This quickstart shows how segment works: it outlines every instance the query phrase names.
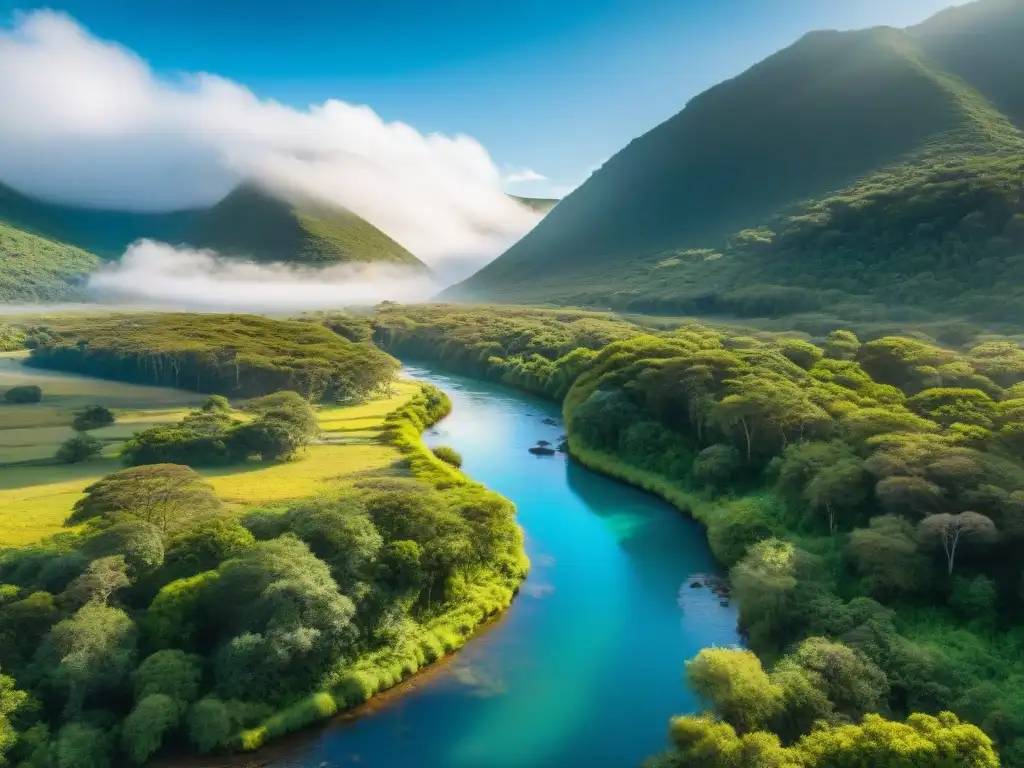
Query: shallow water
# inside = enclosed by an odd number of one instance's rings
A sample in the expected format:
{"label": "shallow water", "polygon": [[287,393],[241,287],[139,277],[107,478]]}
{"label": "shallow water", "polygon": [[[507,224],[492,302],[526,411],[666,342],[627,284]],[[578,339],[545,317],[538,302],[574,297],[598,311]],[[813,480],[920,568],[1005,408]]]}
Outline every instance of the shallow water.
{"label": "shallow water", "polygon": [[695,576],[717,571],[700,526],[651,496],[588,471],[562,455],[538,458],[526,450],[542,438],[556,444],[563,433],[558,407],[497,386],[416,366],[406,369],[410,376],[441,386],[453,400],[453,413],[424,436],[429,445],[451,445],[464,456],[464,472],[516,502],[533,569],[510,610],[439,669],[362,715],[323,730],[273,760],[275,766],[355,766],[419,768],[614,768],[638,765],[643,758],[664,747],[669,716],[696,710],[696,702],[682,681],[684,661],[706,646],[738,644],[735,612],[705,588],[690,588]]}

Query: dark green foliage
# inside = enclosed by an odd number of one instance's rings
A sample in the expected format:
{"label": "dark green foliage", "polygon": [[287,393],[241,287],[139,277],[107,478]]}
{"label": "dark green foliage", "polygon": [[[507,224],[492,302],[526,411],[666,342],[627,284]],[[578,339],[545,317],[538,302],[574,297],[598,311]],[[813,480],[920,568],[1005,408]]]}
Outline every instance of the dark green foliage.
{"label": "dark green foliage", "polygon": [[[76,506],[72,524],[81,527],[36,545],[0,552],[0,665],[29,687],[33,709],[12,722],[19,737],[12,759],[25,766],[142,764],[170,744],[179,749],[185,738],[200,751],[257,747],[266,740],[351,707],[463,644],[476,626],[508,605],[527,568],[512,504],[473,483],[428,450],[419,440],[420,431],[449,411],[450,403],[438,389],[428,387],[385,420],[387,438],[407,460],[413,477],[363,481],[342,491],[294,503],[284,510],[250,512],[242,523],[227,514],[207,483],[186,466],[150,465],[123,470],[94,483]],[[316,422],[307,402],[292,391],[245,403],[253,422],[275,419],[303,429]],[[189,417],[193,429],[213,429],[226,417],[225,404],[216,400]],[[0,674],[0,757],[15,737],[6,727],[5,678]]]}
{"label": "dark green foliage", "polygon": [[105,477],[85,489],[86,495],[76,503],[66,525],[73,525],[95,518],[112,520],[127,516],[153,525],[164,535],[192,520],[216,514],[222,510],[222,505],[209,483],[188,467],[174,464],[153,464],[121,470]]}
{"label": "dark green foliage", "polygon": [[245,402],[241,408],[257,417],[250,421],[242,421],[232,416],[228,406],[219,404],[208,408],[209,402],[174,425],[162,425],[138,432],[124,444],[121,455],[124,462],[129,465],[164,464],[186,464],[192,466],[217,466],[254,459],[281,461],[290,459],[320,433],[315,413],[306,400],[295,392],[283,391]]}
{"label": "dark green foliage", "polygon": [[681,112],[624,147],[504,254],[464,282],[442,293],[445,298],[608,307],[651,314],[780,317],[825,311],[850,320],[872,316],[900,322],[912,317],[969,317],[981,322],[1024,322],[1024,308],[1014,288],[1020,281],[1022,190],[1022,102],[1016,80],[1024,34],[1014,2],[984,0],[988,20],[976,28],[942,24],[942,33],[882,28],[845,32],[814,32],[735,77],[692,99]]}
{"label": "dark green foliage", "polygon": [[462,467],[462,456],[454,449],[448,446],[438,446],[432,449],[434,455],[446,463],[456,468]]}
{"label": "dark green foliage", "polygon": [[20,385],[9,388],[4,394],[4,400],[9,403],[18,404],[28,404],[41,402],[42,396],[42,391],[40,387],[36,385]]}
{"label": "dark green foliage", "polygon": [[133,316],[90,317],[88,321],[64,320],[48,332],[32,350],[28,364],[125,381],[186,388],[201,392],[242,397],[258,396],[281,390],[294,390],[309,399],[361,400],[392,380],[398,363],[368,343],[352,343],[317,323],[274,320],[255,316],[158,313]]}
{"label": "dark green foliage", "polygon": [[108,409],[100,405],[91,405],[75,414],[75,417],[72,423],[72,428],[77,431],[83,432],[108,426],[113,424],[116,420],[114,414]]}
{"label": "dark green foliage", "polygon": [[[558,398],[562,391],[569,451],[586,464],[661,494],[705,524],[714,555],[730,568],[731,596],[748,645],[772,666],[748,668],[741,682],[728,682],[730,664],[705,670],[697,689],[719,714],[730,710],[728,725],[703,718],[712,733],[733,733],[721,762],[697,751],[665,756],[663,765],[753,765],[735,756],[755,747],[782,759],[802,744],[822,755],[846,738],[869,745],[874,738],[902,740],[929,755],[937,743],[962,743],[988,760],[993,739],[1010,765],[1024,764],[1024,700],[1014,692],[1024,673],[1020,663],[1020,559],[1024,549],[1024,440],[1014,441],[1016,424],[1024,435],[1024,393],[1016,345],[973,346],[967,354],[908,337],[881,336],[862,343],[853,333],[831,330],[815,352],[790,340],[675,322],[649,332],[606,315],[615,332],[602,346],[564,349],[575,312],[438,306],[380,309],[377,336],[403,352]],[[509,360],[543,349],[533,339],[549,339],[543,378],[505,379]],[[386,543],[390,580],[422,566],[425,555],[408,546],[400,553]],[[913,716],[910,725],[870,718],[873,711],[897,718],[950,710],[983,728]],[[410,506],[401,506],[388,515],[399,537]],[[916,726],[943,737],[914,743]],[[833,752],[821,765],[843,765]]]}
{"label": "dark green foliage", "polygon": [[103,445],[99,440],[85,433],[77,433],[65,441],[57,450],[55,457],[59,462],[68,464],[81,463],[97,455],[102,451]]}

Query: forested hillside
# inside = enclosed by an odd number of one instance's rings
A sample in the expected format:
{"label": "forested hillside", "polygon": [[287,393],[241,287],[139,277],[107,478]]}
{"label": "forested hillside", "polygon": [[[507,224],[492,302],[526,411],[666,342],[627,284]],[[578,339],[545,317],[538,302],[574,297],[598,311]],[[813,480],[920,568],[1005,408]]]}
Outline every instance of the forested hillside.
{"label": "forested hillside", "polygon": [[[1014,343],[989,339],[953,350],[908,337],[886,336],[864,341],[844,330],[815,341],[778,334],[748,335],[692,324],[654,333],[609,315],[570,311],[438,306],[381,308],[374,335],[385,348],[563,401],[571,453],[588,466],[659,494],[704,524],[714,556],[730,570],[732,594],[751,653],[722,650],[702,653],[686,674],[709,710],[703,718],[684,718],[672,724],[673,749],[654,765],[997,765],[991,742],[996,743],[1005,765],[1024,766],[1024,604],[1020,595],[1024,508],[1024,351]],[[758,755],[761,762],[736,762],[739,755]],[[830,725],[812,733],[816,720]]]}
{"label": "forested hillside", "polygon": [[1017,292],[1024,249],[1024,139],[1014,122],[1024,91],[1017,68],[1003,69],[1024,47],[1018,3],[983,0],[959,12],[998,31],[1000,44],[989,46],[990,37],[939,17],[920,28],[812,33],[737,77],[694,98],[683,111],[621,150],[512,249],[444,296],[605,306],[658,313],[775,316],[822,309],[850,317],[885,316],[886,306],[911,306],[921,315],[933,312],[1024,322],[1024,304]]}
{"label": "forested hillside", "polygon": [[388,384],[397,372],[398,362],[369,343],[353,342],[317,324],[275,320],[251,315],[157,313],[149,314],[54,318],[45,325],[29,326],[31,354],[28,365],[135,383],[178,387],[206,393],[249,398],[288,389],[312,400],[358,401]]}
{"label": "forested hillside", "polygon": [[184,237],[189,244],[213,249],[226,256],[238,256],[264,261],[278,261],[316,266],[326,266],[342,262],[383,262],[426,270],[426,266],[407,250],[367,221],[348,211],[312,201],[291,202],[252,184],[246,184],[239,187],[212,208],[199,214]]}
{"label": "forested hillside", "polygon": [[252,185],[242,185],[212,208],[163,213],[142,213],[69,207],[30,198],[0,183],[0,253],[4,267],[0,276],[0,300],[49,300],[83,298],[81,278],[96,268],[102,259],[118,259],[132,242],[145,238],[172,244],[214,249],[224,256],[323,267],[345,262],[384,262],[424,271],[428,269],[419,259],[367,221],[343,209],[315,202],[292,203]]}

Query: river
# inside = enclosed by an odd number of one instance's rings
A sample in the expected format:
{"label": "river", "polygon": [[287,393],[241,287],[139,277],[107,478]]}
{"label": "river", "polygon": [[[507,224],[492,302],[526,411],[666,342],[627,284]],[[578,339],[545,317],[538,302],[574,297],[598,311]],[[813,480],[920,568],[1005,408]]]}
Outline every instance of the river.
{"label": "river", "polygon": [[451,397],[454,412],[424,435],[428,445],[451,445],[464,456],[464,472],[515,502],[533,567],[518,597],[504,616],[438,669],[363,714],[328,727],[271,762],[278,767],[354,766],[383,768],[629,768],[665,746],[668,717],[698,708],[683,680],[684,662],[704,647],[737,645],[736,614],[708,589],[690,585],[717,570],[699,525],[654,497],[590,472],[563,456],[537,457],[526,450],[542,438],[555,444],[563,433],[557,406],[484,382],[410,365],[408,375],[441,387]]}

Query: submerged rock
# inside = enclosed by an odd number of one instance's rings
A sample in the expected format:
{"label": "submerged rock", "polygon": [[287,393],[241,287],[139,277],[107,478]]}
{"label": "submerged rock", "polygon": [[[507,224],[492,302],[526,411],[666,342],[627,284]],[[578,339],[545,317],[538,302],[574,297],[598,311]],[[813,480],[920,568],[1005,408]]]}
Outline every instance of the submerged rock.
{"label": "submerged rock", "polygon": [[690,584],[690,588],[695,589],[699,588],[703,588],[705,586],[699,581],[695,581]]}
{"label": "submerged rock", "polygon": [[554,455],[556,452],[556,450],[548,446],[537,445],[529,448],[528,451],[532,454],[536,455],[547,456]]}
{"label": "submerged rock", "polygon": [[543,424],[551,426],[557,426],[557,421],[550,417],[547,417],[542,420]]}

